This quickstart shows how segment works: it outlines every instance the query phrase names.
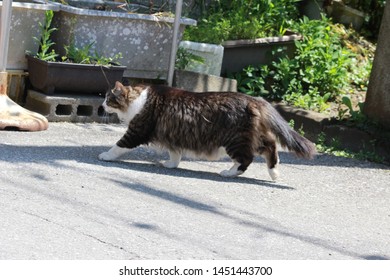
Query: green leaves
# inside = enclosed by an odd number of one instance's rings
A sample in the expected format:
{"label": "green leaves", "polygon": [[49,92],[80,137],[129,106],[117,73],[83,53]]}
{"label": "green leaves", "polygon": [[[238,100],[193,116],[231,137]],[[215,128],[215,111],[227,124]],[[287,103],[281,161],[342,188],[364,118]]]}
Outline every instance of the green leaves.
{"label": "green leaves", "polygon": [[364,103],[359,101],[357,110],[354,110],[351,99],[347,96],[343,96],[342,99],[342,104],[343,104],[349,109],[341,111],[343,112],[338,116],[341,118],[343,118],[346,113],[349,113],[352,121],[361,122],[365,120],[366,120],[366,116],[363,113],[363,109]]}
{"label": "green leaves", "polygon": [[[319,111],[324,111],[328,109],[328,102],[349,91],[353,83],[362,87],[368,82],[368,75],[371,63],[367,63],[365,67],[356,67],[356,55],[342,46],[340,37],[329,20],[324,17],[320,20],[311,20],[304,18],[291,26],[295,31],[303,35],[303,40],[295,42],[296,50],[294,57],[284,56],[275,60],[268,66],[249,66],[240,73],[235,75],[238,81],[240,91],[246,92],[251,95],[263,96],[270,99],[283,100],[297,107]],[[275,50],[274,54],[279,53],[280,50]]]}
{"label": "green leaves", "polygon": [[226,40],[247,39],[252,39],[262,37],[276,36],[284,33],[291,23],[287,20],[296,19],[298,15],[296,4],[297,0],[254,0],[250,1],[236,0],[230,1],[226,0],[216,1],[215,6],[209,10],[208,14],[202,20],[198,21],[198,26],[194,27],[190,27],[185,29],[184,39],[186,40],[209,43],[219,44]]}
{"label": "green leaves", "polygon": [[91,43],[81,48],[76,47],[73,42],[68,46],[64,46],[66,52],[66,56],[62,57],[63,62],[64,61],[69,60],[75,63],[86,64],[91,64],[92,57],[91,57],[90,53],[91,49],[94,44],[95,43]]}
{"label": "green leaves", "polygon": [[66,55],[62,57],[62,61],[68,61],[74,63],[86,64],[109,65],[119,65],[119,61],[122,57],[122,54],[120,52],[112,57],[108,57],[98,54],[95,50],[93,53],[92,49],[95,43],[95,42],[88,44],[83,47],[76,47],[73,42],[68,46],[64,46],[66,53]]}
{"label": "green leaves", "polygon": [[[116,54],[112,57],[107,57],[100,55],[96,52],[92,52],[92,48],[95,42],[93,42],[83,47],[77,48],[73,41],[69,46],[64,46],[66,53],[66,55],[62,57],[62,61],[67,61],[75,63],[89,64],[108,65],[119,65],[119,61],[122,57],[121,53]],[[57,28],[52,28],[51,26],[54,13],[52,10],[47,10],[45,13],[45,23],[43,24],[39,23],[42,35],[41,34],[41,39],[34,37],[32,38],[39,43],[39,51],[35,56],[40,59],[46,61],[56,61],[58,55],[52,48],[55,43],[51,40],[51,36],[53,32],[57,30]]]}
{"label": "green leaves", "polygon": [[55,60],[58,55],[51,48],[55,43],[51,41],[50,37],[51,37],[52,32],[56,31],[58,29],[54,28],[51,28],[52,18],[53,20],[54,12],[51,10],[47,10],[45,13],[45,23],[43,24],[39,22],[40,29],[42,34],[40,39],[36,37],[32,38],[39,43],[39,50],[36,56],[38,58],[45,61],[55,61]]}
{"label": "green leaves", "polygon": [[204,58],[200,56],[194,54],[182,47],[179,47],[177,51],[176,57],[175,68],[181,70],[185,69],[189,64],[204,64]]}

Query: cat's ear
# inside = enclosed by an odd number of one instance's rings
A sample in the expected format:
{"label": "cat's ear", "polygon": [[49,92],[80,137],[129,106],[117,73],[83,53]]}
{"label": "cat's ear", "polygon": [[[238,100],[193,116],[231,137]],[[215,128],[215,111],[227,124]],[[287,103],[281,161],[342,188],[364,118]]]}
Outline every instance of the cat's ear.
{"label": "cat's ear", "polygon": [[117,81],[116,80],[115,86],[115,90],[118,91],[122,91],[124,86],[123,85],[121,82]]}

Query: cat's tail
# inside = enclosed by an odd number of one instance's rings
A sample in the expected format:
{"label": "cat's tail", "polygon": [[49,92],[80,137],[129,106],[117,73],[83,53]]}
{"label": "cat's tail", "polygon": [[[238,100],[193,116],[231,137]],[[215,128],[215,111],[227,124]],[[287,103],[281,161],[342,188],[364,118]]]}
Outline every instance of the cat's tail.
{"label": "cat's tail", "polygon": [[272,105],[268,103],[267,106],[269,124],[272,132],[276,135],[282,147],[286,148],[290,151],[295,153],[299,157],[310,159],[316,154],[316,149],[314,144],[310,141],[292,129],[289,125],[284,119]]}

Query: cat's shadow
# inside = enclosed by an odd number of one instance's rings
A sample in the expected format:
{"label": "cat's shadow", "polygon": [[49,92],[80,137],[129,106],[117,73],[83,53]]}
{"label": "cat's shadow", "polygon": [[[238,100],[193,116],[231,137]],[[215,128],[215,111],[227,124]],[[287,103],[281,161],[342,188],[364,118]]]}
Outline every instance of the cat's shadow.
{"label": "cat's shadow", "polygon": [[131,161],[131,159],[124,160],[120,160],[113,162],[103,162],[104,165],[114,164],[115,166],[125,168],[131,170],[163,175],[185,178],[193,178],[202,180],[206,180],[218,182],[231,183],[236,183],[245,184],[278,189],[289,190],[295,190],[295,188],[279,184],[276,182],[263,180],[254,178],[244,177],[245,175],[240,176],[236,177],[222,177],[217,173],[199,170],[193,170],[179,167],[177,168],[171,169],[163,167],[157,162],[149,162]]}

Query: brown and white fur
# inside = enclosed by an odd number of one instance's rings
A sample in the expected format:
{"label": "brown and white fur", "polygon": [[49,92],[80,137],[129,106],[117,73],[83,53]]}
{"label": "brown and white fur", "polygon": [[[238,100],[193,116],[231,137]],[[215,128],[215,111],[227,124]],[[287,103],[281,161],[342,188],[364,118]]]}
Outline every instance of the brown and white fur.
{"label": "brown and white fur", "polygon": [[153,144],[168,150],[170,159],[162,164],[168,168],[175,168],[179,165],[182,155],[189,152],[194,155],[202,158],[215,159],[224,151],[233,161],[233,166],[228,170],[221,171],[220,176],[233,177],[244,173],[253,160],[255,155],[262,155],[266,160],[270,176],[274,181],[278,176],[277,168],[279,161],[277,149],[277,143],[302,158],[312,158],[315,152],[315,147],[311,142],[290,128],[288,124],[268,102],[261,98],[254,98],[244,94],[229,92],[211,92],[195,93],[160,85],[153,85],[123,86],[120,82],[116,82],[115,88],[107,93],[103,106],[107,113],[116,113],[120,119],[128,125],[126,133],[110,150],[99,155],[99,160],[110,161],[116,160],[131,149],[143,144]]}

